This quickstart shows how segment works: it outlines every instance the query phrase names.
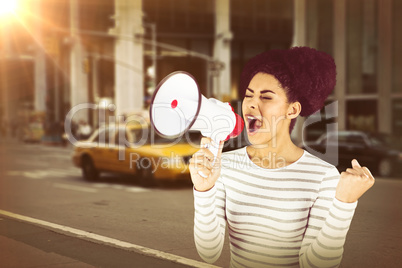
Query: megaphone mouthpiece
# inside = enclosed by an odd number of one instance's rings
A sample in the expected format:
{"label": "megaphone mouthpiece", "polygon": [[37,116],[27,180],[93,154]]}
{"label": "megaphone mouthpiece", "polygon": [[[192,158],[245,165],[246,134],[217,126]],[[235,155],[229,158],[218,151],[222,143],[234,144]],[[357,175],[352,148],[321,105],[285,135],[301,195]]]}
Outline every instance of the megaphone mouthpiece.
{"label": "megaphone mouthpiece", "polygon": [[240,135],[244,128],[244,122],[240,115],[239,115],[236,113],[234,113],[236,118],[236,122],[235,126],[233,130],[227,137],[225,140],[226,141],[232,138],[234,138]]}

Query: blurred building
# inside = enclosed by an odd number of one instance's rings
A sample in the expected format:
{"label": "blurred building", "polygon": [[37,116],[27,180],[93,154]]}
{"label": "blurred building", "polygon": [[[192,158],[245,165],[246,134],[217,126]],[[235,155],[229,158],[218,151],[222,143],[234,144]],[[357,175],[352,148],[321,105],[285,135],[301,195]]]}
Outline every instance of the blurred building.
{"label": "blurred building", "polygon": [[[242,98],[238,88],[240,74],[243,66],[252,56],[270,49],[306,45],[326,52],[334,56],[337,66],[337,86],[328,103],[337,100],[338,118],[328,117],[330,113],[323,111],[320,118],[307,128],[308,139],[314,138],[324,131],[325,125],[337,119],[339,129],[354,129],[392,133],[402,136],[402,53],[399,49],[402,45],[402,37],[398,31],[402,26],[402,0],[227,0],[43,0],[39,1],[25,0],[21,15],[23,20],[16,20],[2,28],[1,65],[1,117],[9,122],[21,109],[45,112],[47,122],[61,122],[71,108],[83,103],[98,103],[102,101],[116,104],[115,114],[146,108],[157,83],[166,75],[178,69],[193,73],[204,95],[218,98],[224,101],[234,101]],[[80,110],[76,117],[90,121],[94,126],[99,122],[98,110],[92,108]],[[294,135],[300,140],[304,120],[300,120]]]}

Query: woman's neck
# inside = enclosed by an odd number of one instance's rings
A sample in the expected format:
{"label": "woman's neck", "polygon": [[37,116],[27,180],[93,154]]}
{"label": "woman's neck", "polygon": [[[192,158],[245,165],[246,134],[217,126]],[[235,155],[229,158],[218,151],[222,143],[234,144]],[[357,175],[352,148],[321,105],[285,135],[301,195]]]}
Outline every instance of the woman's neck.
{"label": "woman's neck", "polygon": [[261,167],[269,169],[281,168],[297,161],[303,154],[303,150],[295,145],[291,140],[289,134],[287,135],[279,135],[270,140],[268,144],[255,145],[251,145],[246,148],[248,155],[252,162]]}

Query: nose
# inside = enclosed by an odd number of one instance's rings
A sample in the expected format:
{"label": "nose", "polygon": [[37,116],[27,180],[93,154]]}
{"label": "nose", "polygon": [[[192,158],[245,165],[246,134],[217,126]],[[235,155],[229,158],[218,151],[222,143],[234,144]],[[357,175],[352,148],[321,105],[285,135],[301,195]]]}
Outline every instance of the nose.
{"label": "nose", "polygon": [[254,97],[247,97],[249,98],[244,98],[242,106],[243,106],[243,108],[252,110],[256,110],[258,107],[258,102],[257,104],[258,99],[257,101]]}
{"label": "nose", "polygon": [[255,102],[254,98],[253,98],[249,100],[248,107],[251,109],[256,109],[257,105]]}

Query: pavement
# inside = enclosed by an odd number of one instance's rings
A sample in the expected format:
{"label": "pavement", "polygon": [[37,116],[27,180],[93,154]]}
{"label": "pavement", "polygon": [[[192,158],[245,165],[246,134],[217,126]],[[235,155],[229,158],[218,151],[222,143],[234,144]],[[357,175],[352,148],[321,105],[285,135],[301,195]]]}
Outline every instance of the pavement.
{"label": "pavement", "polygon": [[[206,264],[200,263],[200,265],[185,265],[176,260],[171,260],[161,257],[157,257],[137,249],[124,248],[116,246],[100,241],[91,240],[79,235],[71,235],[70,233],[56,230],[30,222],[14,218],[0,213],[0,267],[13,268],[59,267],[72,267],[76,268],[103,267],[165,267],[170,268],[193,267],[213,267]],[[45,151],[51,151],[57,154],[65,154],[68,158],[72,148],[72,145],[63,146],[51,144],[36,143],[38,144],[29,144],[29,147],[34,148],[38,154]],[[2,162],[4,165],[3,157],[8,157],[4,144],[28,146],[14,138],[9,138],[0,137],[0,177],[2,174]]]}
{"label": "pavement", "polygon": [[164,267],[171,268],[188,267],[188,266],[170,261],[152,257],[136,252],[93,242],[55,232],[48,229],[1,216],[0,221],[0,260],[0,267],[16,268],[51,267],[70,267],[79,268],[102,267]]}

